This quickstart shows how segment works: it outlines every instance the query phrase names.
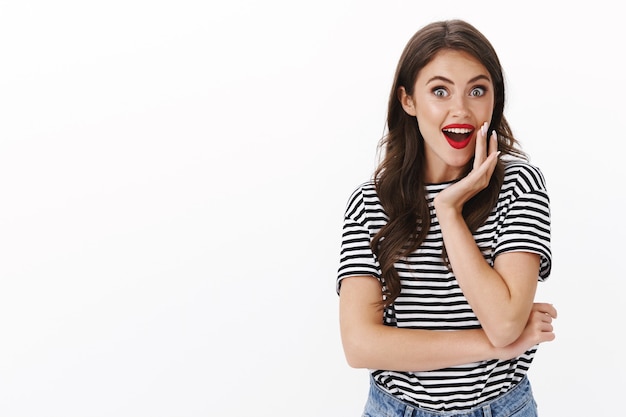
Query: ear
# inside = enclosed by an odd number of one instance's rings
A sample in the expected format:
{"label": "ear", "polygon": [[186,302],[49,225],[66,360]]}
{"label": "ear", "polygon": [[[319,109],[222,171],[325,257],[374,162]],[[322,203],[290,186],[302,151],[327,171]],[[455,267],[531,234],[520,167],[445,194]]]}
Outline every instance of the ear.
{"label": "ear", "polygon": [[398,90],[398,98],[403,108],[406,113],[412,116],[416,116],[415,104],[414,103],[412,97],[407,94],[404,86],[400,86]]}

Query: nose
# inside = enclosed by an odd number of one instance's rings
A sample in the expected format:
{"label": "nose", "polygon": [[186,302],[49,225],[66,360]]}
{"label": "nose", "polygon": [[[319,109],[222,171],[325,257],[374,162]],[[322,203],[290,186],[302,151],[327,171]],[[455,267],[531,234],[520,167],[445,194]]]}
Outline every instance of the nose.
{"label": "nose", "polygon": [[451,103],[451,114],[456,117],[465,117],[469,115],[469,110],[467,101],[467,97],[463,95],[457,95],[452,98]]}

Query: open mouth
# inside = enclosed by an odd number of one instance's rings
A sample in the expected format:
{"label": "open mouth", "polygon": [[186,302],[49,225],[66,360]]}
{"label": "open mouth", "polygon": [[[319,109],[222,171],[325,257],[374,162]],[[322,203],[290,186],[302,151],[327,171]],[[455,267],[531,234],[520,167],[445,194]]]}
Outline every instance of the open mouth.
{"label": "open mouth", "polygon": [[471,139],[474,132],[474,128],[466,126],[460,127],[448,126],[441,130],[446,139],[451,146],[456,149],[460,149],[464,148],[469,144]]}

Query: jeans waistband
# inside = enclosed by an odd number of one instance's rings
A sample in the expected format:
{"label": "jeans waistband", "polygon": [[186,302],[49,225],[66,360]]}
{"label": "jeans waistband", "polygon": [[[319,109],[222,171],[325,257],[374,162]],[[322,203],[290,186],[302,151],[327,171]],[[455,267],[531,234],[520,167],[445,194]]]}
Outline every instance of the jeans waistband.
{"label": "jeans waistband", "polygon": [[520,382],[508,391],[492,400],[482,403],[471,409],[458,411],[437,411],[424,409],[400,400],[382,389],[372,380],[365,416],[370,414],[366,412],[370,410],[371,415],[379,415],[405,417],[506,417],[526,407],[530,408],[527,413],[522,416],[531,416],[536,415],[536,406],[528,378],[525,376]]}

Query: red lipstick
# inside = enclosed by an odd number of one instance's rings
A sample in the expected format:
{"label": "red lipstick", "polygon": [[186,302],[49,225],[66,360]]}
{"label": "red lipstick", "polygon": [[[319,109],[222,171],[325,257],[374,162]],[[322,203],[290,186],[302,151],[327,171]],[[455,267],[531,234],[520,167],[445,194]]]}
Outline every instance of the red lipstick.
{"label": "red lipstick", "polygon": [[448,142],[450,146],[456,149],[462,149],[468,146],[473,136],[475,129],[473,125],[467,124],[451,124],[443,127],[442,132],[444,136]]}

